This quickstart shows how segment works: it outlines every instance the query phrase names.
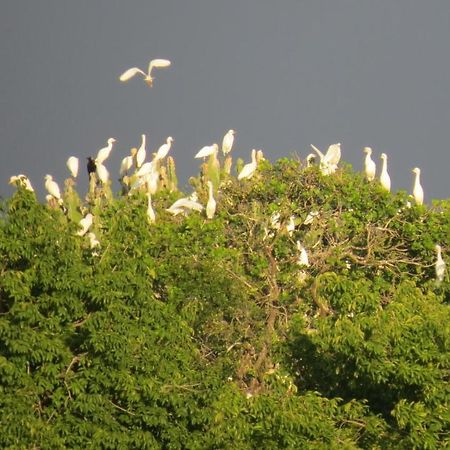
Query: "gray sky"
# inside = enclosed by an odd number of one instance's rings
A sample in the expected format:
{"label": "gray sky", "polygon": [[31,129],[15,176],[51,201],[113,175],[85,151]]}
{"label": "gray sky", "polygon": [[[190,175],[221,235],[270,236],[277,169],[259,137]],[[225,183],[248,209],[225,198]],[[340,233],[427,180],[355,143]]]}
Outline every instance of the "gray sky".
{"label": "gray sky", "polygon": [[[262,148],[270,161],[296,152],[305,157],[312,143],[324,149],[331,143],[342,142],[343,159],[361,171],[363,160],[362,146],[372,146],[377,164],[380,152],[387,152],[393,188],[412,190],[412,167],[421,167],[426,199],[450,197],[450,183],[447,173],[450,166],[450,0],[441,0],[253,0],[135,0],[131,1],[95,0],[7,0],[2,3],[0,19],[0,134],[1,138],[0,195],[10,195],[9,175],[25,173],[42,193],[44,174],[51,173],[60,184],[67,177],[66,160],[71,154],[83,158],[79,191],[86,192],[85,158],[104,146],[108,137],[117,137],[118,143],[106,166],[117,174],[121,158],[140,143],[140,133],[147,133],[149,152],[160,146],[170,134],[175,140],[171,153],[176,159],[179,177],[185,183],[188,177],[197,173],[199,163],[192,158],[199,148],[220,140],[229,127],[236,129],[235,154],[249,160],[251,148]],[[173,66],[156,72],[154,88],[150,89],[138,78],[122,85],[117,77],[130,66],[146,67],[150,58],[172,59]]]}

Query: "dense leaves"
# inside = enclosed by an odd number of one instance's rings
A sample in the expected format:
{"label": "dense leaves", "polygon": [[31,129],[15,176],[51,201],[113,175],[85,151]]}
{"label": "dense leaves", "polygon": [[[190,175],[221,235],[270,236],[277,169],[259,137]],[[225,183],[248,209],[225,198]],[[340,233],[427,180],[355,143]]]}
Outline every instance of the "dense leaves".
{"label": "dense leaves", "polygon": [[[178,449],[253,448],[445,448],[449,443],[449,278],[437,285],[434,272],[434,244],[440,243],[446,253],[450,248],[450,203],[446,200],[429,207],[406,207],[406,193],[388,194],[375,182],[370,184],[346,167],[326,178],[315,167],[302,169],[297,161],[281,160],[274,167],[264,160],[253,179],[240,182],[229,176],[221,181],[216,218],[209,220],[199,213],[173,217],[165,210],[179,194],[162,190],[152,199],[157,218],[153,225],[147,219],[145,193],[113,197],[100,195],[83,206],[71,190],[71,202],[65,210],[40,204],[32,193],[22,189],[4,203],[0,227],[0,447],[5,448],[167,448]],[[94,215],[93,229],[101,245],[92,249],[87,236],[77,236],[79,218],[88,211]],[[310,266],[299,266],[298,240],[307,249]],[[201,203],[208,197],[204,181],[195,179]],[[285,229],[293,215],[295,230]],[[279,225],[272,218],[279,213]]]}

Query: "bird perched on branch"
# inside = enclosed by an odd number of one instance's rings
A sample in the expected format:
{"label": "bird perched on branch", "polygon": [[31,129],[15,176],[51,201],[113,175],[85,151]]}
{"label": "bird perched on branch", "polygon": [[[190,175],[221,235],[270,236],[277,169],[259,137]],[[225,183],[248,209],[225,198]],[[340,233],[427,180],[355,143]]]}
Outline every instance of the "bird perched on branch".
{"label": "bird perched on branch", "polygon": [[113,145],[116,141],[116,139],[114,138],[109,138],[107,141],[107,146],[99,150],[95,159],[96,164],[103,164],[103,163],[109,156],[112,150]]}
{"label": "bird perched on branch", "polygon": [[373,181],[375,177],[376,171],[376,166],[375,162],[371,159],[372,149],[369,147],[364,147],[364,150],[363,150],[366,155],[364,164],[365,172],[366,177],[368,181]]}
{"label": "bird perched on branch", "polygon": [[200,149],[194,157],[195,158],[201,158],[205,159],[205,158],[214,154],[218,152],[218,144],[215,143],[209,146],[205,146]]}
{"label": "bird perched on branch", "polygon": [[66,163],[67,166],[73,178],[76,178],[78,174],[79,164],[79,159],[76,157],[73,156],[69,157]]}
{"label": "bird perched on branch", "polygon": [[153,78],[151,75],[153,68],[165,68],[171,66],[171,61],[164,59],[154,59],[149,62],[148,72],[146,73],[138,67],[133,67],[125,71],[119,78],[120,81],[125,82],[127,81],[136,75],[139,74],[143,76],[145,81],[149,87],[153,87]]}
{"label": "bird perched on branch", "polygon": [[234,137],[235,131],[231,129],[225,134],[225,135],[222,142],[222,152],[225,156],[227,154],[231,151],[234,141]]}
{"label": "bird perched on branch", "polygon": [[437,255],[435,266],[436,279],[437,283],[441,283],[444,280],[446,268],[446,265],[442,257],[442,250],[440,245],[436,244],[435,248]]}
{"label": "bird perched on branch", "polygon": [[414,185],[413,190],[413,196],[416,204],[418,205],[422,205],[424,200],[424,191],[422,185],[421,187],[420,178],[420,172],[421,174],[420,168],[415,167],[412,171],[415,175]]}
{"label": "bird perched on branch", "polygon": [[10,177],[9,184],[13,184],[19,187],[19,186],[22,187],[31,192],[34,192],[34,190],[29,179],[26,175],[22,174],[18,174],[20,175],[12,176]]}
{"label": "bird perched on branch", "polygon": [[96,164],[95,159],[91,157],[87,157],[88,162],[87,163],[87,168],[88,176],[90,177],[91,174],[95,174],[96,172]]}
{"label": "bird perched on branch", "polygon": [[45,187],[46,189],[52,197],[56,199],[61,205],[62,201],[59,185],[58,187],[58,185],[53,179],[51,175],[47,174],[44,179],[45,179]]}
{"label": "bird perched on branch", "polygon": [[337,170],[337,166],[341,158],[341,154],[340,143],[336,143],[329,146],[329,147],[325,155],[318,148],[311,144],[311,148],[316,152],[320,159],[320,169],[323,175],[328,175],[333,173]]}
{"label": "bird perched on branch", "polygon": [[238,175],[238,180],[244,179],[247,178],[251,178],[254,174],[256,170],[257,166],[256,153],[256,149],[253,149],[251,153],[251,162],[246,164],[242,169]]}
{"label": "bird perched on branch", "polygon": [[167,156],[168,153],[174,140],[170,135],[166,140],[166,143],[160,146],[154,157],[154,161],[157,161],[162,159]]}
{"label": "bird perched on branch", "polygon": [[214,199],[213,192],[213,186],[212,182],[208,180],[207,182],[208,188],[208,199],[206,207],[206,214],[208,219],[212,219],[214,216],[216,209],[216,200]]}
{"label": "bird perched on branch", "polygon": [[380,157],[382,161],[382,168],[380,176],[380,182],[383,188],[389,192],[390,192],[391,186],[391,180],[387,170],[387,155],[383,152],[380,156]]}

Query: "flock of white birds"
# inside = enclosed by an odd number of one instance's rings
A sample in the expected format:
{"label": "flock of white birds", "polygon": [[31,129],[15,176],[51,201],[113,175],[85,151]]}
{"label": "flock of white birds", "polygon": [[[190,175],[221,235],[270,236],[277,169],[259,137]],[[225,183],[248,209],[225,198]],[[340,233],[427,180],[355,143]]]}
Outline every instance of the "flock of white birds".
{"label": "flock of white birds", "polygon": [[[170,135],[154,154],[152,160],[147,162],[146,135],[142,134],[139,148],[133,148],[130,154],[122,159],[119,172],[122,185],[126,186],[128,194],[137,189],[144,189],[147,197],[147,216],[150,223],[156,222],[156,214],[152,205],[152,197],[158,190],[161,162],[168,155],[174,141]],[[106,146],[99,150],[95,158],[88,158],[88,171],[91,182],[104,186],[110,183],[110,174],[104,163],[109,157],[116,142],[116,138],[108,138]],[[313,165],[317,156],[319,160],[319,169],[323,175],[331,175],[336,172],[341,156],[341,144],[337,143],[329,146],[325,154],[312,144],[311,146],[315,153],[310,153],[305,159],[307,167]],[[147,73],[136,67],[128,68],[119,78],[123,83],[138,75],[142,75],[148,86],[152,87],[154,79],[151,75],[154,68],[165,68],[171,66],[171,61],[164,59],[155,59],[150,61]],[[191,196],[178,199],[166,210],[173,215],[187,214],[191,211],[202,212],[205,208],[198,200],[198,196],[195,191]],[[238,174],[237,179],[242,180],[250,179],[256,173],[259,161],[264,160],[263,151],[254,149],[251,152],[251,162],[244,165]],[[63,200],[59,186],[48,173],[44,185],[48,193],[46,199],[49,204],[63,206]],[[76,233],[80,236],[88,235],[91,248],[98,247],[100,243],[93,232],[89,232],[94,220],[92,213],[87,213],[80,221],[80,230]],[[365,154],[364,166],[365,176],[369,183],[376,180],[376,165],[371,156],[373,151],[369,146],[362,149]],[[412,171],[414,178],[412,197],[417,205],[424,205],[424,191],[420,181],[420,169],[416,167]],[[207,180],[208,198],[205,211],[207,219],[213,219],[216,211],[217,203],[214,193],[214,184]],[[437,257],[435,264],[436,281],[443,282],[447,267],[442,257],[441,245],[435,245]],[[387,168],[387,155],[383,152],[380,156],[382,163],[379,182],[386,191],[391,191],[391,181]],[[221,151],[225,158],[232,151],[236,131],[231,129],[223,137]],[[212,156],[216,158],[219,151],[219,145],[214,143],[200,149],[193,158],[205,159]],[[9,183],[34,192],[31,182],[25,174],[11,176]],[[72,178],[76,180],[79,170],[79,158],[72,156],[67,159],[67,166]],[[298,265],[305,267],[309,266],[308,254],[300,241],[296,242],[299,255]],[[280,229],[280,213],[274,213],[270,218],[271,229]],[[295,231],[295,217],[291,216],[286,226],[289,236]],[[318,213],[312,211],[303,223],[310,224]],[[266,229],[266,236],[271,233]]]}

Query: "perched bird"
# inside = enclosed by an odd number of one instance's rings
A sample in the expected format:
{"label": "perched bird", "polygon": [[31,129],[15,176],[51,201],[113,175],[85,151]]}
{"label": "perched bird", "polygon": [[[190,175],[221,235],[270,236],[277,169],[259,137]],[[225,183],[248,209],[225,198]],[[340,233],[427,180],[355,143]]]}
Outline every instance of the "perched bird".
{"label": "perched bird", "polygon": [[288,222],[286,225],[286,229],[289,235],[289,236],[293,236],[292,235],[295,230],[295,225],[296,227],[295,220],[295,216],[291,215]]}
{"label": "perched bird", "polygon": [[153,162],[154,161],[150,162],[147,162],[142,165],[136,173],[136,174],[138,177],[142,177],[151,173],[155,170],[155,166]]}
{"label": "perched bird", "polygon": [[437,283],[441,283],[444,280],[446,268],[446,265],[442,257],[442,250],[440,245],[436,244],[435,248],[437,255],[435,266],[436,279]]}
{"label": "perched bird", "polygon": [[364,150],[363,150],[366,155],[364,164],[365,172],[366,177],[368,181],[373,181],[375,177],[376,171],[376,166],[375,162],[371,159],[372,149],[369,147],[364,147]]}
{"label": "perched bird", "polygon": [[336,143],[329,146],[329,147],[325,155],[321,152],[318,148],[311,144],[312,149],[316,152],[320,159],[320,169],[323,175],[328,175],[333,173],[337,170],[337,166],[341,158],[341,154],[340,143]]}
{"label": "perched bird", "polygon": [[82,236],[84,236],[87,232],[91,226],[93,222],[93,216],[91,213],[87,213],[85,217],[80,220],[79,225],[83,228],[77,232],[77,235]]}
{"label": "perched bird", "polygon": [[419,205],[423,205],[424,197],[424,191],[422,185],[421,187],[420,178],[420,173],[421,173],[420,169],[416,167],[412,171],[415,175],[415,177],[413,189],[413,196],[416,204]]}
{"label": "perched bird", "polygon": [[160,160],[167,156],[168,153],[174,140],[170,135],[166,140],[166,143],[160,146],[154,157],[154,161]]}
{"label": "perched bird", "polygon": [[90,248],[92,249],[96,247],[100,246],[100,242],[99,241],[96,237],[96,236],[93,232],[89,232],[87,235],[89,239],[90,243]]}
{"label": "perched bird", "polygon": [[317,211],[310,211],[307,216],[303,222],[303,225],[308,225],[310,224],[315,220],[313,219],[319,215],[319,212]]}
{"label": "perched bird", "polygon": [[280,217],[281,217],[280,213],[276,211],[276,212],[273,213],[270,218],[270,225],[272,229],[279,230],[281,226],[280,221]]}
{"label": "perched bird", "polygon": [[298,257],[297,264],[300,266],[306,266],[306,267],[310,266],[308,255],[306,250],[303,246],[300,241],[297,241],[296,243],[298,251],[300,252],[299,259]]}
{"label": "perched bird", "polygon": [[256,151],[254,148],[251,153],[251,157],[252,161],[244,166],[238,175],[238,180],[245,179],[245,178],[249,179],[253,176],[255,172],[257,167],[256,155]]}
{"label": "perched bird", "polygon": [[79,159],[76,157],[73,156],[69,157],[66,163],[67,166],[73,178],[76,178],[78,174],[79,166]]}
{"label": "perched bird", "polygon": [[114,138],[109,138],[107,141],[108,145],[98,151],[97,156],[95,159],[96,164],[103,164],[103,163],[109,156],[112,150],[113,145],[116,141],[116,139]]}
{"label": "perched bird", "polygon": [[215,143],[209,146],[205,146],[200,149],[194,157],[195,158],[205,158],[217,153],[218,151],[218,144]]}
{"label": "perched bird", "polygon": [[146,157],[146,135],[142,133],[141,137],[142,139],[141,144],[135,155],[136,159],[136,168],[140,168],[144,162]]}
{"label": "perched bird", "polygon": [[165,68],[171,66],[171,61],[164,59],[154,59],[149,62],[148,71],[147,73],[137,67],[133,67],[127,70],[119,77],[120,81],[125,82],[127,81],[139,73],[143,76],[145,81],[150,88],[153,84],[153,79],[151,75],[153,68]]}
{"label": "perched bird", "polygon": [[257,163],[258,163],[265,160],[264,154],[262,150],[260,148],[258,151],[257,149],[256,155],[256,159]]}
{"label": "perched bird", "polygon": [[25,188],[27,190],[31,192],[35,192],[32,186],[30,181],[27,176],[23,174],[20,174],[15,176],[11,176],[9,180],[9,184],[13,184],[19,187]]}
{"label": "perched bird", "polygon": [[387,170],[387,155],[383,152],[380,157],[382,161],[382,168],[380,176],[380,182],[383,188],[388,191],[390,192],[391,186],[391,180]]}
{"label": "perched bird", "polygon": [[96,169],[96,173],[99,179],[102,183],[102,184],[106,184],[108,182],[109,178],[109,173],[107,169],[103,164],[98,164],[97,162]]}
{"label": "perched bird", "polygon": [[130,155],[123,158],[120,167],[120,172],[119,170],[120,176],[124,176],[131,168],[133,164],[133,157]]}
{"label": "perched bird", "polygon": [[224,135],[224,137],[222,143],[222,151],[223,155],[224,155],[228,154],[231,150],[234,142],[234,137],[235,131],[231,129]]}
{"label": "perched bird", "polygon": [[87,161],[87,166],[88,176],[90,177],[91,174],[95,174],[96,172],[96,163],[95,159],[91,157],[87,157],[88,163]]}
{"label": "perched bird", "polygon": [[150,223],[154,223],[156,220],[156,215],[153,209],[152,204],[151,197],[151,193],[149,192],[147,192],[147,201],[148,199],[147,206],[147,216]]}
{"label": "perched bird", "polygon": [[310,167],[314,165],[316,160],[316,155],[312,153],[311,153],[307,155],[306,160],[306,167]]}
{"label": "perched bird", "polygon": [[58,200],[58,204],[62,202],[61,196],[60,189],[57,183],[53,180],[52,176],[47,174],[45,177],[45,187],[49,194],[57,200]]}
{"label": "perched bird", "polygon": [[216,200],[214,199],[213,192],[213,185],[211,181],[207,181],[208,189],[208,199],[206,207],[206,214],[208,219],[212,219],[214,216],[216,209]]}
{"label": "perched bird", "polygon": [[199,212],[203,211],[203,206],[197,202],[189,199],[190,198],[181,198],[174,202],[167,210],[169,212],[173,214],[173,215],[184,214],[188,211],[185,210],[195,210]]}

